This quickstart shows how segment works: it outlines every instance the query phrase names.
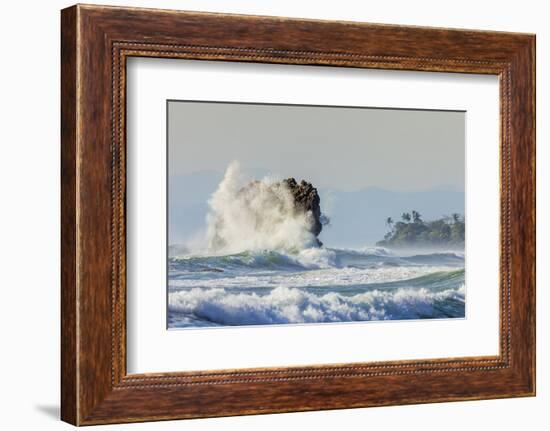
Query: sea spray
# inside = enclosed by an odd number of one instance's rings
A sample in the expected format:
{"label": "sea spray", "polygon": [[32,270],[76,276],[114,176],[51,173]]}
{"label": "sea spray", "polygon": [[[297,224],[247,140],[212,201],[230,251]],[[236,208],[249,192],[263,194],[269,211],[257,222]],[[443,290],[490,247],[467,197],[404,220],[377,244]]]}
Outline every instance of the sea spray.
{"label": "sea spray", "polygon": [[244,185],[244,179],[238,162],[234,161],[229,165],[221,182],[209,201],[209,212],[207,218],[207,237],[208,251],[217,254],[225,254],[236,253],[248,250],[283,250],[295,252],[319,245],[317,239],[312,232],[313,216],[310,211],[298,211],[291,192],[284,182],[269,178]]}

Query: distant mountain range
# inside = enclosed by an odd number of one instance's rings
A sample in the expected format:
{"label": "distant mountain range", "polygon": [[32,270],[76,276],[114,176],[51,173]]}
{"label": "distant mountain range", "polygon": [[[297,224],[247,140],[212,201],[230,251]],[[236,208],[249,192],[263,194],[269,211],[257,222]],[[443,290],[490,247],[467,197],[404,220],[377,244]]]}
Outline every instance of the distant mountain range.
{"label": "distant mountain range", "polygon": [[[465,194],[461,191],[443,189],[422,191],[393,191],[375,187],[370,187],[359,191],[347,192],[324,189],[319,189],[321,200],[321,211],[330,218],[330,224],[324,227],[319,239],[327,246],[358,247],[374,244],[382,239],[389,229],[386,223],[388,217],[398,221],[403,212],[418,211],[424,220],[432,220],[454,213],[465,214]],[[206,226],[205,220],[208,210],[208,199],[216,189],[223,176],[220,172],[206,171],[189,175],[173,176],[169,178],[169,244],[184,243]]]}

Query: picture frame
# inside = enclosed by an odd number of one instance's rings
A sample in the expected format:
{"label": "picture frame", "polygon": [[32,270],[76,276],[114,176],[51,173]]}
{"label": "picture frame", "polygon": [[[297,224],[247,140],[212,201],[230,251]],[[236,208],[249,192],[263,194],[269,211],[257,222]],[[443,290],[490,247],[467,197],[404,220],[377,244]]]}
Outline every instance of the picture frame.
{"label": "picture frame", "polygon": [[[84,425],[422,403],[528,396],[535,396],[535,36],[528,34],[399,26],[85,5],[75,5],[61,12],[61,394],[61,419],[75,425]],[[126,197],[127,190],[126,163],[126,123],[127,59],[137,57],[355,68],[497,75],[500,83],[500,219],[494,222],[500,226],[499,355],[448,358],[259,368],[127,374]]]}

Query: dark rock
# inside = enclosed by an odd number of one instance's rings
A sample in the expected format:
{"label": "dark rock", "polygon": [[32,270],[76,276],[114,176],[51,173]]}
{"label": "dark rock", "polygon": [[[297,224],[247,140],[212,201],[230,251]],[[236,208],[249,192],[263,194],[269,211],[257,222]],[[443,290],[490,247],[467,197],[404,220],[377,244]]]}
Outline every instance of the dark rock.
{"label": "dark rock", "polygon": [[[311,224],[309,227],[310,232],[315,236],[317,241],[317,246],[322,246],[322,242],[317,239],[317,236],[321,233],[323,225],[328,223],[328,218],[321,214],[320,199],[316,188],[310,183],[304,180],[299,183],[293,178],[288,178],[267,187],[263,189],[262,193],[270,198],[265,199],[270,205],[279,206],[284,206],[284,202],[280,201],[279,189],[283,187],[289,190],[294,200],[295,207],[295,211],[299,213],[309,213]],[[262,186],[262,181],[254,180],[243,187],[239,192],[237,198],[247,205],[249,200],[256,195],[256,189]],[[257,229],[262,231],[262,224],[271,222],[263,219],[261,212],[258,212],[254,222]]]}
{"label": "dark rock", "polygon": [[304,212],[311,211],[313,218],[313,222],[311,227],[311,231],[316,237],[321,233],[323,225],[320,204],[320,198],[316,188],[310,183],[304,180],[303,180],[298,184],[294,178],[289,178],[282,181],[286,184],[294,198],[296,209]]}

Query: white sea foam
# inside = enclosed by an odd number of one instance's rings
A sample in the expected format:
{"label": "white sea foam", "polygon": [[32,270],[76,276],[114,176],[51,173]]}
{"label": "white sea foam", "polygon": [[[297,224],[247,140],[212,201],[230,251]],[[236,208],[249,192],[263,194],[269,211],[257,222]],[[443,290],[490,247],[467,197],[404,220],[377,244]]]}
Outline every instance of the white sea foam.
{"label": "white sea foam", "polygon": [[451,301],[464,304],[464,286],[457,289],[449,289],[439,292],[432,292],[424,288],[417,289],[403,288],[391,291],[376,290],[351,296],[346,296],[333,292],[318,296],[300,289],[281,287],[274,289],[267,295],[233,293],[222,288],[210,289],[195,288],[184,292],[172,292],[169,296],[169,307],[171,312],[186,316],[192,315],[198,319],[221,325],[237,325],[332,322],[419,318],[434,315],[434,307],[445,301]]}
{"label": "white sea foam", "polygon": [[313,221],[311,214],[296,211],[292,195],[287,186],[271,178],[265,178],[255,183],[254,187],[243,187],[244,183],[238,162],[233,162],[228,166],[223,179],[209,201],[209,212],[207,218],[207,252],[218,254],[238,253],[247,250],[303,250],[316,244],[316,237],[309,231]]}
{"label": "white sea foam", "polygon": [[377,283],[387,283],[415,278],[432,273],[443,272],[448,272],[450,268],[441,266],[426,266],[424,267],[381,267],[365,269],[355,268],[327,268],[287,274],[267,271],[261,274],[248,274],[225,276],[212,277],[210,273],[204,272],[204,278],[195,277],[189,278],[172,278],[169,282],[170,288],[174,289],[190,288],[200,286],[206,288],[273,288],[281,286],[303,288],[314,286],[332,288],[336,285],[341,286],[367,285]]}
{"label": "white sea foam", "polygon": [[306,268],[310,268],[314,269],[319,268],[330,268],[339,267],[340,265],[339,259],[335,251],[330,249],[314,247],[315,248],[308,248],[301,250],[295,255],[290,257],[296,261],[297,263]]}

